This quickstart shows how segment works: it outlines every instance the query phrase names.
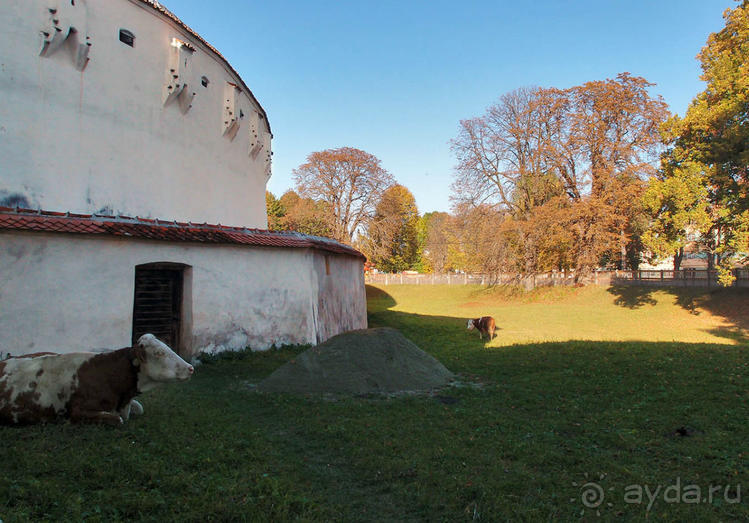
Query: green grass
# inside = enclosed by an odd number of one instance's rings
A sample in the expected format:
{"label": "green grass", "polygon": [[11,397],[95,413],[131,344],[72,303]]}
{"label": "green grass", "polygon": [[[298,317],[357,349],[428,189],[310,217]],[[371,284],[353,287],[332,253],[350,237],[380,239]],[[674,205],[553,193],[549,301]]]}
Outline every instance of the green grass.
{"label": "green grass", "polygon": [[746,342],[749,325],[749,290],[728,290],[709,293],[702,290],[623,287],[602,288],[598,286],[542,288],[527,294],[515,289],[468,286],[432,286],[395,285],[387,287],[370,287],[370,309],[376,322],[380,312],[384,311],[388,322],[395,311],[413,315],[417,322],[425,316],[445,316],[456,321],[451,326],[458,326],[458,320],[487,315],[495,317],[499,328],[497,338],[486,346],[493,347],[539,342],[581,340],[610,341],[674,341],[694,343],[725,343]]}
{"label": "green grass", "polygon": [[[740,520],[749,518],[749,423],[749,350],[746,326],[747,292],[696,293],[691,291],[583,288],[539,290],[525,296],[504,290],[463,287],[392,286],[368,289],[370,326],[394,326],[475,386],[456,387],[431,395],[390,398],[306,397],[255,394],[252,385],[300,352],[304,347],[218,358],[199,367],[191,382],[163,387],[141,396],[147,413],[122,427],[55,425],[0,429],[0,517],[4,522],[38,520],[147,521],[388,520],[597,520],[598,514],[581,503],[582,485],[593,480],[606,490],[600,519]],[[648,512],[646,494],[641,504],[625,503],[624,494],[637,486],[675,490],[677,479],[681,488],[696,484],[706,498],[709,486],[731,486],[729,502],[741,483],[742,503],[728,503],[722,490],[709,504],[665,503],[662,491]],[[500,325],[499,337],[486,345],[465,328],[465,318],[493,314]]]}

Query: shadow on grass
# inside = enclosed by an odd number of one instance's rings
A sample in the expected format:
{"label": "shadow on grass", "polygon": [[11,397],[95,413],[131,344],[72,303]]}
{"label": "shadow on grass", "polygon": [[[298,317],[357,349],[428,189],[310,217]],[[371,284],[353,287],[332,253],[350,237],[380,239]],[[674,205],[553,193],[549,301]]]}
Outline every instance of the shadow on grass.
{"label": "shadow on grass", "polygon": [[618,306],[634,309],[640,308],[647,305],[654,306],[658,302],[652,297],[653,289],[651,288],[632,286],[612,286],[607,291],[615,296],[614,303]]}
{"label": "shadow on grass", "polygon": [[[675,304],[696,316],[704,312],[724,319],[727,325],[705,331],[712,335],[728,339],[740,344],[749,344],[749,289],[705,289],[666,287],[643,287],[622,285],[609,287],[607,291],[615,297],[614,304],[633,310],[657,305],[659,297],[655,293],[661,294],[665,293],[673,298]],[[468,317],[426,316],[404,313],[392,310],[397,304],[394,298],[383,289],[372,286],[366,286],[370,326],[395,326],[403,331],[408,336],[409,331],[419,331],[424,321],[430,325],[427,338],[438,345],[442,342],[459,343],[467,347],[489,345],[480,341],[475,333],[466,330],[465,325]]]}
{"label": "shadow on grass", "polygon": [[[367,285],[366,290],[368,309],[368,323],[370,328],[389,326],[399,329],[405,335],[413,340],[413,335],[423,333],[430,346],[437,346],[458,343],[475,347],[486,347],[489,341],[481,340],[475,330],[470,332],[466,327],[467,320],[476,316],[467,317],[429,316],[395,311],[391,310],[397,303],[393,297],[385,291],[379,288]],[[495,338],[500,335],[501,327],[496,327]],[[428,329],[423,328],[428,324]]]}
{"label": "shadow on grass", "polygon": [[614,304],[631,309],[636,309],[657,304],[656,293],[665,293],[673,297],[674,303],[695,316],[704,311],[714,316],[722,317],[731,326],[709,330],[710,334],[733,340],[740,343],[749,343],[749,289],[734,288],[724,289],[714,289],[620,285],[612,285],[607,291],[615,297]]}
{"label": "shadow on grass", "polygon": [[715,336],[733,340],[737,343],[742,344],[749,344],[749,335],[746,330],[738,327],[721,327],[705,331]]}
{"label": "shadow on grass", "polygon": [[[464,318],[413,314],[392,310],[397,304],[387,292],[368,287],[370,325],[396,328],[455,372],[479,375],[486,387],[452,389],[448,397],[330,398],[256,393],[250,385],[293,358],[303,347],[217,358],[199,367],[190,382],[165,385],[141,397],[147,413],[118,428],[64,424],[35,426],[16,430],[0,427],[0,517],[7,521],[68,520],[377,521],[381,520],[462,521],[480,513],[482,520],[595,520],[589,511],[581,519],[581,484],[590,473],[605,473],[606,496],[614,503],[602,519],[640,520],[648,515],[644,505],[625,503],[621,494],[628,484],[672,485],[680,478],[695,478],[704,487],[738,481],[748,473],[744,450],[748,437],[746,392],[749,388],[749,348],[707,344],[577,341],[518,345],[486,351],[474,333],[466,331]],[[664,503],[662,493],[656,515],[663,520],[747,520],[747,503]]]}

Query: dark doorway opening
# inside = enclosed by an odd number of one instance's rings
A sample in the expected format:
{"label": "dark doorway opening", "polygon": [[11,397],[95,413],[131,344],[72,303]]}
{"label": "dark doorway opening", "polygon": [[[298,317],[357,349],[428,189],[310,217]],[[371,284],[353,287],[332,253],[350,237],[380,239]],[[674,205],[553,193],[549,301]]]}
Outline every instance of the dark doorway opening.
{"label": "dark doorway opening", "polygon": [[184,266],[178,264],[158,263],[136,266],[135,271],[133,322],[132,340],[134,344],[143,334],[151,333],[168,345],[176,352],[180,352],[184,271]]}

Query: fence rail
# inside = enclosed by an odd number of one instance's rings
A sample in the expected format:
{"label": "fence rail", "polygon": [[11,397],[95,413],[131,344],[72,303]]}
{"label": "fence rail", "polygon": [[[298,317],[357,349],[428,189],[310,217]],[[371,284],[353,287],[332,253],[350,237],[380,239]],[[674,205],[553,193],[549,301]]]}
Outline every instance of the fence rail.
{"label": "fence rail", "polygon": [[[685,269],[680,271],[668,270],[615,271],[611,279],[612,283],[621,284],[666,286],[705,287],[718,287],[718,271],[702,269]],[[733,287],[749,287],[749,269],[734,269],[733,274],[735,278]]]}
{"label": "fence rail", "polygon": [[[475,284],[479,285],[498,284],[514,284],[523,286],[528,289],[543,286],[574,285],[576,276],[573,271],[538,274],[531,276],[505,275],[494,277],[484,274],[421,274],[399,273],[394,274],[370,273],[365,275],[365,283],[389,285],[396,284],[429,285],[458,285]],[[591,275],[590,283],[601,285],[646,285],[659,286],[718,287],[717,272],[703,269],[686,269],[681,271],[665,270],[612,271],[604,270],[596,271]],[[733,269],[735,279],[733,286],[749,288],[749,269]]]}
{"label": "fence rail", "polygon": [[479,285],[500,284],[515,284],[533,287],[537,286],[570,285],[574,284],[574,273],[559,272],[555,273],[538,274],[533,276],[504,275],[494,276],[483,274],[417,274],[399,273],[391,274],[383,273],[365,274],[365,283],[371,283],[388,285],[395,284],[438,285],[458,285],[475,284]]}

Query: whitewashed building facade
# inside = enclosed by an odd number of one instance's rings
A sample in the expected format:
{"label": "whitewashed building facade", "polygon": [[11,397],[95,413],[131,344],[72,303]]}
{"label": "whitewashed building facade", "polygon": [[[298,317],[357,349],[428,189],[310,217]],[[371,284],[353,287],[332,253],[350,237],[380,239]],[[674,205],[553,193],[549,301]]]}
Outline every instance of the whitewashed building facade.
{"label": "whitewashed building facade", "polygon": [[125,346],[146,329],[171,342],[180,353],[189,357],[201,351],[318,342],[343,331],[367,326],[361,253],[325,238],[266,232],[265,188],[271,172],[271,128],[265,111],[231,65],[215,49],[155,0],[8,0],[0,5],[0,352],[20,354],[44,351],[61,352]]}

